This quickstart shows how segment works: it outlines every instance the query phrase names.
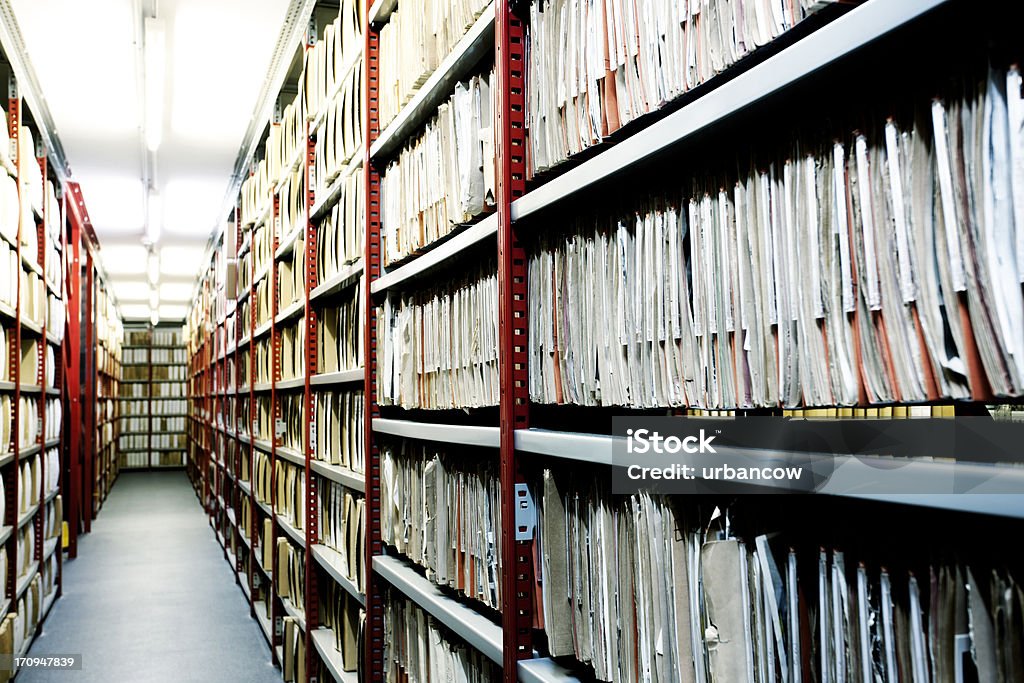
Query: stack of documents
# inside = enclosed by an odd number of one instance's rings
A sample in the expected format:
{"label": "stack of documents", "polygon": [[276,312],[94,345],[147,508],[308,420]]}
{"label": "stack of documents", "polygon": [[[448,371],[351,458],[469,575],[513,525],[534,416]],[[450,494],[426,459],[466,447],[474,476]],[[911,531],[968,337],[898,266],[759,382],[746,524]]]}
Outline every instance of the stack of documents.
{"label": "stack of documents", "polygon": [[385,681],[389,683],[402,683],[406,681],[464,681],[468,683],[496,683],[502,680],[502,668],[451,633],[432,617],[396,590],[390,589],[384,591],[384,617]]}
{"label": "stack of documents", "polygon": [[677,3],[660,0],[608,0],[596,3],[573,0],[535,0],[530,3],[530,17],[527,103],[532,172],[542,171],[595,144],[633,120],[660,107],[725,70],[756,49],[772,41],[808,15],[835,0],[801,0],[797,2],[762,0],[740,3],[727,0],[683,0]]}
{"label": "stack of documents", "polygon": [[365,544],[365,499],[339,483],[321,479],[319,486],[319,534],[320,542],[338,552],[342,560],[341,572],[362,591],[365,581],[364,556]]}
{"label": "stack of documents", "polygon": [[[539,498],[540,547],[537,572],[543,600],[543,624],[551,656],[571,656],[590,665],[599,681],[725,681],[888,681],[1016,680],[1023,672],[1020,645],[1024,640],[1024,625],[1019,618],[1003,619],[1024,609],[1024,592],[1005,566],[965,565],[944,560],[922,565],[918,573],[887,569],[831,549],[797,551],[778,535],[759,535],[743,539],[694,518],[687,519],[674,498],[643,494],[615,498],[597,481],[581,482],[577,473],[544,471]],[[906,561],[890,551],[890,567]]]}
{"label": "stack of documents", "polygon": [[457,83],[452,97],[440,107],[421,135],[409,141],[394,160],[389,163],[381,181],[383,246],[386,264],[403,258],[449,233],[453,228],[494,207],[496,193],[493,112],[494,103],[491,88],[495,76],[491,73]]}
{"label": "stack of documents", "polygon": [[427,578],[439,585],[449,587],[494,609],[501,609],[500,492],[497,462],[479,459],[479,454],[455,455],[416,442],[401,441],[384,445],[381,451],[381,540],[426,569]]}
{"label": "stack of documents", "polygon": [[315,394],[316,406],[316,441],[313,455],[316,459],[360,473],[364,471],[364,437],[363,433],[364,393],[360,391],[319,391]]}
{"label": "stack of documents", "polygon": [[389,296],[377,311],[378,343],[378,404],[427,409],[468,408],[498,405],[499,399],[498,356],[498,292],[496,271],[493,264],[486,262],[470,271],[459,281],[447,282],[435,289],[424,289],[408,295]]}
{"label": "stack of documents", "polygon": [[326,581],[317,586],[321,602],[319,612],[321,626],[331,630],[334,637],[334,647],[341,655],[343,671],[353,672],[357,670],[360,653],[359,637],[365,615],[358,601],[334,581]]}
{"label": "stack of documents", "polygon": [[360,278],[356,287],[346,289],[336,306],[326,307],[319,312],[317,322],[318,327],[317,372],[321,374],[355,369],[362,366],[364,334],[363,313],[365,309],[362,296],[364,279]]}
{"label": "stack of documents", "polygon": [[280,367],[282,380],[296,379],[305,375],[305,344],[304,340],[305,322],[300,318],[295,324],[280,329]]}
{"label": "stack of documents", "polygon": [[321,200],[330,184],[354,158],[363,152],[362,109],[364,93],[362,84],[363,68],[362,62],[359,58],[352,63],[350,71],[345,75],[337,95],[326,105],[323,123],[317,131],[314,160],[315,181],[314,190],[316,200]]}
{"label": "stack of documents", "polygon": [[379,34],[379,91],[378,100],[379,121],[382,131],[389,124],[452,50],[488,5],[489,0],[422,0],[400,6],[390,17],[388,23],[381,28]]}
{"label": "stack of documents", "polygon": [[647,197],[630,212],[579,218],[567,235],[544,234],[529,261],[530,392],[534,402],[641,407],[684,406],[713,409],[831,406],[984,397],[986,385],[998,396],[1019,396],[1024,390],[1024,182],[1024,110],[1018,70],[994,71],[966,97],[920,103],[916,117],[884,120],[843,140],[799,141],[789,157],[754,168],[748,165],[733,179],[690,177],[679,195]]}
{"label": "stack of documents", "polygon": [[365,213],[364,173],[357,170],[345,178],[340,195],[330,212],[317,225],[317,241],[318,255],[317,268],[318,284],[321,284],[336,274],[345,266],[362,258],[364,253]]}
{"label": "stack of documents", "polygon": [[304,397],[302,393],[280,393],[277,397],[280,406],[281,418],[284,424],[283,434],[278,434],[278,444],[297,451],[301,453],[305,451],[303,441],[305,431],[304,427],[306,423],[304,413]]}

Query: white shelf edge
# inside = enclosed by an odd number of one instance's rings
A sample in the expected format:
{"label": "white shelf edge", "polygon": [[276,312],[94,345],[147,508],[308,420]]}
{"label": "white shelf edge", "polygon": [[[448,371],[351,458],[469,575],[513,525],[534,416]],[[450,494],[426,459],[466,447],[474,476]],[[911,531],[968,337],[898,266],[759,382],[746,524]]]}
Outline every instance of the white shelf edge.
{"label": "white shelf edge", "polygon": [[499,665],[503,663],[502,651],[503,647],[502,627],[466,605],[444,594],[439,588],[416,572],[408,563],[393,557],[376,555],[373,559],[373,570],[390,584],[438,620],[472,647]]}
{"label": "white shelf edge", "polygon": [[290,598],[282,597],[281,601],[287,615],[293,618],[303,633],[306,631],[306,622],[304,614],[292,602]]}
{"label": "white shelf edge", "polygon": [[290,539],[303,548],[306,546],[305,537],[304,533],[296,528],[280,514],[276,514],[276,518],[278,525]]}
{"label": "white shelf edge", "polygon": [[310,385],[314,387],[321,387],[364,382],[365,376],[365,371],[363,367],[360,367],[349,370],[339,371],[310,376]]}
{"label": "white shelf edge", "polygon": [[361,258],[356,261],[344,267],[337,273],[312,290],[309,296],[311,303],[319,299],[343,288],[352,280],[359,277],[363,271],[363,259]]}
{"label": "white shelf edge", "polygon": [[355,583],[342,573],[340,562],[337,558],[343,557],[337,551],[322,544],[314,544],[311,549],[313,557],[330,576],[336,582],[361,604],[365,607],[365,595],[360,593]]}
{"label": "white shelf edge", "polygon": [[329,480],[340,484],[348,488],[365,494],[365,479],[363,475],[342,467],[324,462],[316,459],[311,459],[311,468],[314,473]]}
{"label": "white shelf edge", "polygon": [[517,221],[558,203],[571,195],[609,178],[626,173],[631,167],[714,124],[799,81],[822,68],[950,0],[906,0],[899,2],[869,0],[726,83],[702,96],[673,113],[531,191],[511,204],[511,219]]}
{"label": "white shelf edge", "polygon": [[321,627],[312,631],[310,635],[313,641],[314,645],[330,675],[339,683],[358,683],[357,672],[347,672],[342,669],[341,655],[334,648],[334,637],[333,632],[326,628]]}
{"label": "white shelf edge", "polygon": [[[1024,467],[960,461],[955,464],[947,461],[822,453],[808,453],[808,455],[826,457],[831,461],[833,470],[826,484],[816,495],[822,495],[865,499],[974,513],[1024,518],[1024,496],[1010,490],[1024,490]],[[532,453],[611,466],[614,437],[601,435],[529,429],[515,431],[515,449]],[[719,453],[746,456],[756,463],[758,459],[774,457],[777,453],[755,449],[719,447]],[[875,483],[869,487],[864,482],[875,480],[884,470],[886,491],[879,491]],[[939,493],[906,493],[923,487],[946,491]],[[757,483],[765,487],[774,485],[768,479]],[[953,493],[954,484],[960,491],[969,489],[970,493]],[[997,469],[999,477],[992,477]]]}
{"label": "white shelf edge", "polygon": [[478,222],[464,229],[445,241],[414,259],[386,273],[371,283],[371,293],[376,294],[397,287],[410,279],[421,275],[440,266],[446,261],[480,242],[497,235],[499,223],[497,213],[493,212]]}
{"label": "white shelf edge", "polygon": [[297,465],[304,466],[305,464],[305,459],[304,455],[295,449],[282,446],[278,446],[275,450],[276,455],[284,459]]}
{"label": "white shelf edge", "polygon": [[369,11],[369,19],[370,23],[379,25],[385,23],[396,9],[398,2],[397,0],[374,0]]}
{"label": "white shelf edge", "polygon": [[499,448],[500,432],[498,427],[456,425],[381,418],[373,418],[372,427],[375,432],[416,439],[484,447]]}
{"label": "white shelf edge", "polygon": [[438,105],[452,93],[455,83],[490,50],[494,48],[495,3],[491,2],[472,26],[397,115],[386,127],[370,147],[370,158],[377,159],[389,155],[400,147],[410,133],[433,115]]}

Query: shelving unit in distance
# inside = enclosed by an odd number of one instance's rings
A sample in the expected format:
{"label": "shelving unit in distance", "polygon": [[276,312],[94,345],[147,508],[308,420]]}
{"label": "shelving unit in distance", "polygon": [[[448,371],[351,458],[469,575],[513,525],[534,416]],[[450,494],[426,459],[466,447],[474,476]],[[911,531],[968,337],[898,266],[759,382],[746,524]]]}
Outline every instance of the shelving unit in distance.
{"label": "shelving unit in distance", "polygon": [[95,513],[97,515],[119,474],[120,460],[117,454],[118,438],[123,425],[119,415],[120,393],[119,389],[122,373],[121,357],[124,332],[116,304],[101,280],[97,276],[95,284],[95,336],[97,343],[95,347],[95,431],[94,438]]}
{"label": "shelving unit in distance", "polygon": [[50,163],[39,128],[19,95],[17,83],[6,62],[0,72],[10,87],[0,139],[0,183],[8,207],[0,226],[0,325],[0,346],[7,352],[0,365],[0,465],[5,503],[0,522],[0,554],[3,558],[3,600],[0,606],[0,638],[12,638],[15,655],[24,656],[61,590],[63,555],[61,551],[63,464],[66,347],[65,276],[67,270],[64,190]]}
{"label": "shelving unit in distance", "polygon": [[[362,356],[363,156],[363,5],[347,0],[339,7],[328,2],[297,22],[291,63],[281,65],[281,83],[275,110],[253,143],[254,156],[248,160],[238,205],[226,229],[211,242],[210,265],[200,282],[196,305],[188,320],[193,405],[190,432],[191,471],[197,494],[211,516],[211,522],[285,680],[356,681],[358,628],[363,601],[361,426],[363,371]],[[335,442],[342,424],[352,439],[344,450]],[[311,426],[326,429],[333,413],[336,425],[324,434]]]}
{"label": "shelving unit in distance", "polygon": [[122,348],[121,380],[119,387],[119,440],[120,470],[184,468],[186,464],[187,445],[186,440],[188,367],[187,354],[181,326],[174,324],[151,325],[147,324],[125,324],[125,343]]}

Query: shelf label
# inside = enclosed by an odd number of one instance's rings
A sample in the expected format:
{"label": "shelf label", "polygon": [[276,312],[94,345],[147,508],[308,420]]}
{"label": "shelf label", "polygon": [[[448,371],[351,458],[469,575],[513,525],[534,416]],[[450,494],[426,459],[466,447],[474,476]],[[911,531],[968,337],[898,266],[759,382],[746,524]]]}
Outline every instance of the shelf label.
{"label": "shelf label", "polygon": [[309,445],[310,451],[315,453],[316,449],[316,424],[315,420],[309,422]]}
{"label": "shelf label", "polygon": [[282,439],[286,432],[286,422],[282,419],[277,419],[275,423],[275,437],[278,439]]}
{"label": "shelf label", "polygon": [[283,618],[279,616],[275,618],[274,627],[275,637],[281,637],[283,634]]}

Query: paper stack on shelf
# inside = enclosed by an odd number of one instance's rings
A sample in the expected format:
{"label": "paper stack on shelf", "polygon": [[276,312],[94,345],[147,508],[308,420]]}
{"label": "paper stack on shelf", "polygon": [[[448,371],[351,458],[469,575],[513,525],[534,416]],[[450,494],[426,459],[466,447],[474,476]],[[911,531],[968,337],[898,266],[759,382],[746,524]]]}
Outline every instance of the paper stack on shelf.
{"label": "paper stack on shelf", "polygon": [[[996,395],[1017,396],[1024,392],[1024,303],[1020,291],[1024,259],[1018,263],[1015,241],[1024,231],[1024,219],[1014,215],[1013,196],[1024,195],[1024,182],[1013,177],[1008,147],[1007,72],[994,72],[970,99],[937,100],[905,123],[892,119],[843,141],[799,144],[803,152],[762,168],[746,170],[725,188],[718,180],[693,179],[680,197],[652,197],[637,203],[635,211],[606,218],[580,218],[567,237],[545,234],[529,263],[531,399],[538,402],[637,407],[686,406],[714,409],[854,405],[863,393],[868,403],[916,402],[977,396],[986,381]],[[1005,146],[985,153],[970,129]],[[970,355],[973,337],[981,362]]]}
{"label": "paper stack on shelf", "polygon": [[452,229],[493,208],[496,195],[493,116],[494,98],[491,89],[494,72],[457,83],[450,99],[439,107],[436,116],[427,123],[424,132],[408,142],[386,168],[381,183],[384,264],[402,259],[449,233]]}
{"label": "paper stack on shelf", "polygon": [[342,573],[356,585],[360,592],[364,590],[365,580],[365,499],[337,482],[321,480],[319,491],[319,526],[318,533],[320,542],[339,553],[343,562]]}
{"label": "paper stack on shelf", "polygon": [[305,361],[304,357],[305,347],[305,322],[299,319],[295,324],[282,328],[280,332],[280,359],[281,379],[285,380],[297,378],[304,376]]}
{"label": "paper stack on shelf", "polygon": [[473,648],[468,646],[412,602],[395,590],[386,590],[384,596],[385,680],[389,683],[400,683],[406,680],[429,681],[472,681],[476,683],[490,683],[502,680],[502,668]]}
{"label": "paper stack on shelf", "polygon": [[318,285],[337,274],[344,266],[355,262],[362,258],[364,249],[365,217],[364,210],[365,206],[364,173],[356,172],[348,175],[344,181],[341,194],[329,213],[317,225],[317,244],[318,254],[317,267]]}
{"label": "paper stack on shelf", "polygon": [[319,312],[317,323],[318,328],[317,347],[317,373],[321,374],[355,369],[362,366],[363,358],[363,321],[364,317],[363,288],[364,279],[360,278],[357,286],[345,291],[343,296],[337,304],[323,309]]}
{"label": "paper stack on shelf", "polygon": [[359,636],[365,615],[356,599],[334,582],[329,581],[317,586],[321,598],[319,612],[322,626],[331,630],[334,637],[334,649],[340,653],[342,662],[342,669],[347,672],[356,672],[359,659]]}
{"label": "paper stack on shelf", "polygon": [[411,295],[389,296],[376,312],[378,320],[378,404],[427,409],[468,408],[497,405],[499,398],[498,362],[498,285],[493,263],[485,263],[453,282],[447,282],[435,289],[424,288]]}
{"label": "paper stack on shelf", "polygon": [[494,458],[481,459],[479,453],[454,455],[429,446],[403,440],[397,443],[383,445],[381,455],[381,539],[426,569],[428,578],[439,585],[450,587],[494,609],[501,609],[500,494],[498,463]]}
{"label": "paper stack on shelf", "polygon": [[597,143],[631,121],[658,108],[722,72],[759,47],[765,46],[807,16],[835,0],[802,0],[790,3],[752,2],[742,4],[721,0],[664,4],[661,0],[608,0],[602,8],[572,0],[530,1],[527,105],[532,172],[542,171]]}
{"label": "paper stack on shelf", "polygon": [[333,391],[316,393],[316,441],[314,455],[316,459],[360,473],[364,471],[365,443],[363,431],[364,399],[363,391]]}
{"label": "paper stack on shelf", "polygon": [[422,2],[401,6],[390,15],[388,23],[381,27],[379,34],[379,120],[382,131],[389,124],[452,50],[488,5],[488,0],[426,0]]}
{"label": "paper stack on shelf", "polygon": [[303,468],[282,460],[276,460],[274,464],[275,468],[276,512],[292,525],[295,529],[302,530],[305,524],[306,489],[305,474]]}

